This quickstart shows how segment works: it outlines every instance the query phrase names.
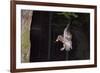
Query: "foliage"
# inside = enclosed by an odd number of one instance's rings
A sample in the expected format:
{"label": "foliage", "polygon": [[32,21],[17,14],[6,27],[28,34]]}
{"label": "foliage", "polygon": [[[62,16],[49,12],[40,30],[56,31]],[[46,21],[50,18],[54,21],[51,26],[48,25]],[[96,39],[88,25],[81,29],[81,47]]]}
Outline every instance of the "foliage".
{"label": "foliage", "polygon": [[62,15],[66,17],[68,19],[77,18],[79,16],[77,14],[70,12],[64,12],[60,13],[57,13],[58,15]]}

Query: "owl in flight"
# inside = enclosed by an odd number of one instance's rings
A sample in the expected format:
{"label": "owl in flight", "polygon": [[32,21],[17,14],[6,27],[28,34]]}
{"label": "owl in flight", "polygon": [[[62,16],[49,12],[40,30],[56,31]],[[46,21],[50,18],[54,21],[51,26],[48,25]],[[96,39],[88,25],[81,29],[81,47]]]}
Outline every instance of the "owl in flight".
{"label": "owl in flight", "polygon": [[59,41],[63,43],[63,47],[59,50],[64,51],[62,50],[70,51],[71,48],[72,50],[72,34],[68,31],[69,23],[65,28],[63,34],[64,35],[58,35],[56,41],[57,43]]}

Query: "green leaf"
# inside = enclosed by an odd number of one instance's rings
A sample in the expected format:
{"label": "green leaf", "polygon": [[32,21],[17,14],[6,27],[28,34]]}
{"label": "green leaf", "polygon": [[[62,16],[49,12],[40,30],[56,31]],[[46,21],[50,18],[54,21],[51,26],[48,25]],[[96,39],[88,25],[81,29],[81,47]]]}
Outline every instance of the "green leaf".
{"label": "green leaf", "polygon": [[67,19],[76,18],[78,17],[78,15],[74,13],[70,12],[63,12],[61,13],[57,13],[58,15],[62,15],[66,17]]}

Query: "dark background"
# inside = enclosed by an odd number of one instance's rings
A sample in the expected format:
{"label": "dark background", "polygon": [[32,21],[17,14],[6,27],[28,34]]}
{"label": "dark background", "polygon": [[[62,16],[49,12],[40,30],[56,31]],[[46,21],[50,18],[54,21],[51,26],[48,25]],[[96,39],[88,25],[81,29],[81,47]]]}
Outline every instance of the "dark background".
{"label": "dark background", "polygon": [[[31,44],[30,57],[30,62],[36,62],[53,61],[57,61],[74,60],[81,60],[90,59],[90,14],[88,13],[77,13],[59,12],[43,11],[33,11],[32,22],[31,21],[30,40]],[[63,50],[65,51],[60,51],[60,48],[64,47],[62,46],[64,45],[60,42],[55,42],[58,35],[62,35],[64,30],[64,29],[69,22],[70,24],[70,26],[68,30],[71,32],[72,36],[72,50],[68,51],[70,52]]]}

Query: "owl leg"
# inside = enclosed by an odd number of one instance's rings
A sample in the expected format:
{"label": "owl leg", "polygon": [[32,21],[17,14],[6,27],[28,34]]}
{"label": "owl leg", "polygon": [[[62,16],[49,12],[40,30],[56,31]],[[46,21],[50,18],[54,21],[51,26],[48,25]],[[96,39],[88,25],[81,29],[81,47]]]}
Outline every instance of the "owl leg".
{"label": "owl leg", "polygon": [[65,44],[63,44],[63,47],[59,50],[63,51],[65,48]]}

